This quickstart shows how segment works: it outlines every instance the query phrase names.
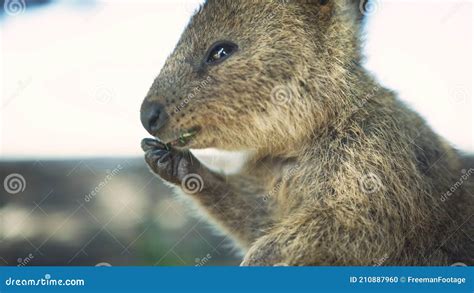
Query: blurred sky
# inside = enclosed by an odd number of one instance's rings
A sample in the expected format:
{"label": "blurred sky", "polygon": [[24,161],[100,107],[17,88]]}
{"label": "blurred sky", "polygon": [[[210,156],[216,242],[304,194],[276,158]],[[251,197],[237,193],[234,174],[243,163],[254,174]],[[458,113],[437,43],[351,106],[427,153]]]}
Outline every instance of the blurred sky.
{"label": "blurred sky", "polygon": [[[43,8],[29,9],[17,16],[6,15],[0,22],[0,57],[2,98],[0,108],[0,158],[30,158],[45,157],[141,155],[140,140],[147,135],[139,120],[139,107],[154,78],[158,73],[166,58],[173,49],[192,12],[200,1],[187,0],[123,1],[59,1]],[[424,116],[438,133],[462,150],[474,151],[473,135],[472,70],[472,3],[468,1],[411,1],[375,1],[374,12],[368,17],[366,46],[367,64],[383,84],[399,92],[401,98]]]}

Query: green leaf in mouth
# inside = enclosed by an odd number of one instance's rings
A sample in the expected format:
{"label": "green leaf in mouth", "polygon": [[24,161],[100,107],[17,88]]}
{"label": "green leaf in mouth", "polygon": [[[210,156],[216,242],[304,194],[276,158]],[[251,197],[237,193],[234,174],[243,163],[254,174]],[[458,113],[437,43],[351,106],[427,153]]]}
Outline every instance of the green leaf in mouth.
{"label": "green leaf in mouth", "polygon": [[189,140],[191,138],[199,131],[196,130],[190,130],[182,132],[181,132],[177,138],[177,139],[166,144],[167,151],[168,150],[173,146],[176,145],[182,145],[186,144]]}

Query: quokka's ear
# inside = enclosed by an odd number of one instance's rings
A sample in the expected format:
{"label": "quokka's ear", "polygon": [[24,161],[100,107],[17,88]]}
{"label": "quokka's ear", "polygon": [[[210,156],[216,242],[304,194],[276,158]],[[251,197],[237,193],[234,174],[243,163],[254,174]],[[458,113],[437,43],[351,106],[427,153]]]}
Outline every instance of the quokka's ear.
{"label": "quokka's ear", "polygon": [[350,11],[350,13],[355,13],[358,21],[362,21],[366,16],[372,13],[377,9],[377,5],[379,0],[276,0],[277,2],[282,3],[287,3],[292,2],[296,4],[300,3],[305,5],[309,8],[310,7],[317,9],[319,11],[330,11],[334,9],[341,9],[345,11]]}
{"label": "quokka's ear", "polygon": [[[318,4],[323,6],[333,4],[330,2],[334,2],[344,9],[349,9],[355,12],[358,21],[362,21],[366,15],[371,14],[377,7],[377,0],[306,0],[307,1],[311,1]],[[305,0],[299,0],[304,2]]]}

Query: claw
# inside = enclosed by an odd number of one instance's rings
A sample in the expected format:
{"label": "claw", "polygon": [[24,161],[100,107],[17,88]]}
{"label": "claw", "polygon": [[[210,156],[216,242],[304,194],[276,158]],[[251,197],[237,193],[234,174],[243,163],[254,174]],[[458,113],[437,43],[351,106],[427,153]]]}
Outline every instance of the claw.
{"label": "claw", "polygon": [[169,155],[169,151],[161,149],[158,149],[154,150],[150,151],[150,152],[152,155],[161,159],[163,157],[167,155]]}
{"label": "claw", "polygon": [[155,139],[147,138],[144,138],[141,143],[142,148],[145,152],[145,160],[152,172],[159,176],[166,181],[179,185],[185,176],[190,173],[195,173],[199,171],[199,167],[200,165],[196,158],[193,157],[191,153],[180,151],[171,147],[169,147],[165,144]]}
{"label": "claw", "polygon": [[155,139],[149,138],[144,138],[141,143],[141,147],[143,151],[147,151],[153,149],[153,148],[164,149],[168,149],[168,147],[163,143]]}
{"label": "claw", "polygon": [[162,155],[160,159],[159,158],[158,163],[162,164],[168,161],[169,161],[169,160],[171,157],[170,152],[165,151],[163,152],[167,152],[166,153]]}

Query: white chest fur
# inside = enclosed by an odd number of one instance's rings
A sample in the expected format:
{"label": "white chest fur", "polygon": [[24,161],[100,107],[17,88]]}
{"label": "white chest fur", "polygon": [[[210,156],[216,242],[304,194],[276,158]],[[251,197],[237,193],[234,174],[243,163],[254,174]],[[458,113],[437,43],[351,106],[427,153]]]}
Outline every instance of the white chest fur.
{"label": "white chest fur", "polygon": [[252,151],[227,151],[215,149],[210,148],[210,149],[191,150],[192,153],[203,163],[212,170],[218,172],[227,174],[231,174],[238,173],[252,153]]}

